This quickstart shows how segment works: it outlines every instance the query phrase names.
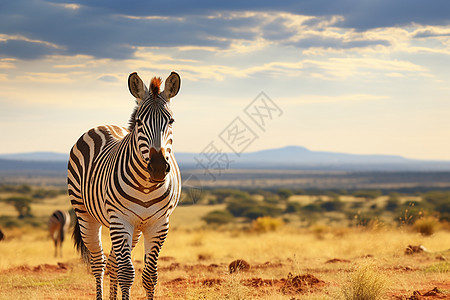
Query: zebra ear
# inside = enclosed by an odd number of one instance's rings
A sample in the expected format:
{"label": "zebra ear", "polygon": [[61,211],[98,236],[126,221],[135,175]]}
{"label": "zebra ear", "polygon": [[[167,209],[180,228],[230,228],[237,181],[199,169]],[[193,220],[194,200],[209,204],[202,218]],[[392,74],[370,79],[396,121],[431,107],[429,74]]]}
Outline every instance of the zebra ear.
{"label": "zebra ear", "polygon": [[166,99],[166,100],[170,100],[172,97],[176,96],[180,88],[181,83],[181,79],[179,75],[175,72],[172,72],[169,76],[165,81],[165,87],[164,92]]}
{"label": "zebra ear", "polygon": [[133,96],[139,100],[141,100],[145,99],[146,95],[148,94],[148,90],[147,88],[141,79],[137,74],[135,71],[134,73],[130,74],[128,80],[128,86],[130,91]]}

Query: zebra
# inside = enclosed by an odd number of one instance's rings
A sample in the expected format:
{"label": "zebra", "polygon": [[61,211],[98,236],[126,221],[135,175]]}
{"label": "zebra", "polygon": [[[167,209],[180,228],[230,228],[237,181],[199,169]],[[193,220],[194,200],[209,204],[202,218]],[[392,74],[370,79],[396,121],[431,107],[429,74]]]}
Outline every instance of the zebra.
{"label": "zebra", "polygon": [[[180,172],[172,150],[174,117],[170,105],[171,99],[179,92],[181,77],[173,71],[165,81],[165,89],[160,93],[161,78],[152,78],[149,90],[135,71],[128,78],[128,86],[131,93],[136,99],[136,106],[132,113],[128,128],[112,125],[98,126],[84,133],[71,149],[68,167],[68,191],[70,200],[77,217],[73,234],[75,245],[86,262],[91,266],[91,270],[96,280],[96,299],[102,299],[104,270],[107,263],[109,267],[110,285],[110,299],[116,299],[118,284],[122,293],[122,299],[129,299],[130,289],[135,277],[135,272],[130,253],[143,233],[145,253],[142,280],[148,299],[153,299],[154,291],[157,281],[157,258],[168,233],[169,217],[177,205],[181,194],[181,183]],[[112,248],[107,262],[101,244],[101,226],[109,227]]]}
{"label": "zebra", "polygon": [[58,247],[59,249],[59,256],[62,257],[62,244],[64,240],[65,234],[67,231],[71,221],[71,217],[68,211],[55,210],[48,220],[48,229],[51,237],[54,242],[55,249],[54,256],[57,257],[58,255]]}

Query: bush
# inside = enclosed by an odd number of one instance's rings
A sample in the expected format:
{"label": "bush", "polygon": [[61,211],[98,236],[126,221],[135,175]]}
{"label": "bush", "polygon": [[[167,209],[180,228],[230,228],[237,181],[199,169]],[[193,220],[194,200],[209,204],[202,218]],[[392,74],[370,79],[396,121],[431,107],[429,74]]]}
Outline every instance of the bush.
{"label": "bush", "polygon": [[322,212],[324,211],[324,207],[323,209],[322,204],[324,203],[318,202],[319,203],[315,202],[317,203],[312,203],[305,206],[302,209],[308,212]]}
{"label": "bush", "polygon": [[297,202],[290,202],[288,201],[286,205],[285,212],[286,213],[296,213],[300,211],[301,209],[301,204]]}
{"label": "bush", "polygon": [[216,198],[216,202],[219,203],[225,203],[227,198],[248,198],[250,197],[248,193],[239,190],[229,189],[216,189],[211,192]]}
{"label": "bush", "polygon": [[382,192],[379,190],[357,190],[359,191],[355,191],[353,194],[354,197],[359,197],[369,199],[374,199],[380,196],[382,196]]}
{"label": "bush", "polygon": [[27,197],[10,197],[5,200],[4,201],[9,204],[13,205],[18,213],[20,219],[31,216],[31,208],[30,204],[32,203],[32,199],[31,199]]}
{"label": "bush", "polygon": [[274,231],[281,227],[284,223],[281,219],[274,218],[267,216],[263,217],[259,217],[252,222],[252,227],[250,228],[254,231],[259,232],[265,232]]}
{"label": "bush", "polygon": [[232,215],[236,217],[240,217],[244,215],[245,212],[257,206],[257,201],[252,199],[248,196],[249,197],[233,197],[233,199],[229,201],[226,207],[226,208]]}
{"label": "bush", "polygon": [[220,210],[216,210],[210,212],[201,218],[208,224],[217,224],[219,225],[226,224],[233,221],[233,215],[231,215],[228,211]]}
{"label": "bush", "polygon": [[267,215],[267,211],[260,207],[256,206],[251,208],[250,208],[245,211],[244,210],[243,216],[251,220],[254,220],[260,217],[268,216]]}
{"label": "bush", "polygon": [[439,212],[440,214],[440,220],[450,221],[450,192],[448,191],[432,191],[423,195],[423,199],[427,204],[431,205],[433,210]]}
{"label": "bush", "polygon": [[294,194],[291,190],[284,188],[280,188],[277,193],[280,198],[280,199],[285,200],[286,200],[291,196]]}
{"label": "bush", "polygon": [[61,191],[54,189],[46,189],[40,188],[35,190],[34,190],[31,195],[33,198],[38,199],[53,198],[57,196],[61,193]]}
{"label": "bush", "polygon": [[343,208],[345,204],[339,200],[332,200],[334,201],[329,201],[323,202],[320,206],[326,211],[341,211]]}
{"label": "bush", "polygon": [[413,229],[422,234],[422,235],[429,236],[435,233],[437,229],[438,229],[440,224],[438,219],[435,217],[429,216],[427,217],[423,217],[415,221],[413,225]]}
{"label": "bush", "polygon": [[397,210],[400,205],[400,201],[397,193],[391,193],[385,207],[386,210],[389,211],[393,212]]}
{"label": "bush", "polygon": [[362,265],[357,268],[355,272],[351,275],[349,279],[349,283],[344,286],[342,290],[344,299],[349,300],[381,300],[386,287],[387,280],[384,276],[374,270],[374,268],[368,265]]}

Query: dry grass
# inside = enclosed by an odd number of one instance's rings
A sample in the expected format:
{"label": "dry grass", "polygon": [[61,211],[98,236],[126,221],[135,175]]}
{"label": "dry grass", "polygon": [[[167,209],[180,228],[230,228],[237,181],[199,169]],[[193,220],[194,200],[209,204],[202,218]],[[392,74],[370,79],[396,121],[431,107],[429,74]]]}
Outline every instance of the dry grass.
{"label": "dry grass", "polygon": [[[370,264],[375,278],[389,274],[387,289],[381,293],[383,299],[392,299],[393,295],[410,296],[414,290],[424,290],[439,286],[450,292],[450,274],[448,262],[442,261],[438,257],[450,258],[450,231],[437,230],[432,236],[425,236],[413,231],[374,226],[367,228],[339,228],[327,225],[317,225],[307,229],[300,229],[288,224],[278,226],[276,231],[257,232],[236,227],[226,227],[215,230],[206,227],[200,217],[218,207],[193,205],[177,208],[171,219],[171,228],[166,243],[162,249],[159,264],[159,281],[155,299],[338,299],[343,297],[342,288],[350,282],[362,282],[360,274],[371,275],[370,270],[359,270],[354,266]],[[63,246],[63,259],[53,257],[53,245],[45,230],[28,227],[20,229],[3,229],[8,239],[0,243],[0,299],[94,299],[94,279],[80,262],[69,237]],[[287,293],[281,288],[291,272],[292,276],[311,274],[322,280],[326,284],[304,288],[299,292]],[[132,290],[132,299],[144,299],[145,294],[140,277],[143,266],[143,246],[141,240],[132,254],[137,274]],[[245,259],[252,266],[248,271],[229,274],[227,264],[236,259]],[[407,245],[424,245],[430,252],[414,255],[403,255]],[[65,199],[57,199],[53,205],[45,203],[35,209],[35,213],[42,216]],[[103,230],[103,242],[105,253],[109,253],[110,245],[108,230]],[[108,282],[105,278],[105,295],[109,292]],[[62,262],[67,268],[58,268],[58,262]],[[377,280],[370,281],[363,286],[368,286]]]}
{"label": "dry grass", "polygon": [[[344,235],[330,227],[327,233],[319,238],[314,232],[286,227],[274,232],[256,233],[238,231],[186,230],[171,230],[161,253],[159,268],[160,279],[156,295],[158,299],[296,299],[337,299],[346,295],[346,299],[378,299],[349,297],[354,294],[370,291],[379,290],[384,300],[391,292],[409,294],[418,289],[434,288],[431,285],[450,281],[448,263],[437,260],[435,254],[403,255],[407,244],[423,244],[430,252],[449,257],[450,232],[439,231],[429,238],[416,233],[385,229],[370,231],[350,228]],[[53,258],[53,247],[45,232],[29,228],[21,231],[6,231],[12,238],[0,243],[0,292],[0,299],[91,299],[94,292],[94,283],[85,266],[81,265],[70,242],[64,243],[64,259]],[[312,274],[325,282],[324,286],[304,290],[299,294],[286,294],[282,292],[282,278],[287,279],[289,272],[295,275]],[[134,299],[143,299],[145,294],[140,282],[142,267],[143,248],[140,241],[133,253],[137,274],[132,293]],[[230,275],[227,269],[228,263],[237,258],[247,260],[253,267],[248,271]],[[386,272],[396,275],[389,278],[388,291],[381,289],[382,284],[377,281]],[[265,281],[275,280],[272,286],[252,286],[247,283],[252,279]],[[59,261],[69,266],[67,270],[53,270]],[[104,236],[105,248],[110,249],[106,230]],[[370,264],[371,268],[353,268],[362,264]],[[347,286],[350,281],[352,289],[342,291],[342,287]],[[105,294],[108,294],[108,280],[105,280]],[[326,262],[334,259],[333,263]]]}
{"label": "dry grass", "polygon": [[385,290],[387,289],[387,284],[388,282],[387,277],[378,270],[377,270],[376,266],[369,264],[364,264],[357,266],[356,270],[349,276],[348,283],[344,284],[342,289],[343,295],[344,300],[378,300],[383,299]]}

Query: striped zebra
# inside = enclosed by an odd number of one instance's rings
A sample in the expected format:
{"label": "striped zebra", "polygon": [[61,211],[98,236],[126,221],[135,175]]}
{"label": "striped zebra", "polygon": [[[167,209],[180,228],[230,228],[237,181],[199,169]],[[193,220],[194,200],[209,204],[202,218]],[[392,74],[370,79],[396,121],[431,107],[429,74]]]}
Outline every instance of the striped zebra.
{"label": "striped zebra", "polygon": [[55,249],[54,256],[57,257],[58,255],[58,247],[59,249],[59,256],[62,257],[62,244],[71,221],[70,213],[66,211],[56,210],[50,217],[48,221],[48,229],[51,237],[54,242]]}
{"label": "striped zebra", "polygon": [[110,299],[116,299],[118,283],[122,293],[122,299],[129,299],[130,289],[135,277],[135,272],[130,253],[143,233],[145,252],[142,279],[148,299],[153,299],[154,291],[157,280],[157,261],[159,253],[168,233],[169,217],[178,203],[181,191],[180,173],[172,149],[174,119],[170,106],[171,99],[179,92],[181,80],[177,73],[172,72],[165,82],[165,89],[160,93],[161,78],[154,77],[151,81],[149,91],[136,72],[128,77],[129,90],[136,99],[137,104],[131,116],[128,129],[116,126],[101,126],[94,128],[83,134],[72,148],[68,165],[68,190],[72,205],[77,217],[73,235],[76,246],[90,266],[96,281],[96,299],[102,299],[103,289],[103,278],[106,261],[101,242],[101,226],[109,227],[112,247],[108,260],[110,281]]}

